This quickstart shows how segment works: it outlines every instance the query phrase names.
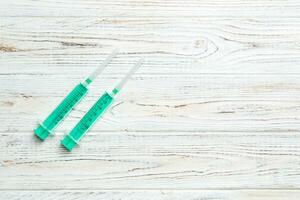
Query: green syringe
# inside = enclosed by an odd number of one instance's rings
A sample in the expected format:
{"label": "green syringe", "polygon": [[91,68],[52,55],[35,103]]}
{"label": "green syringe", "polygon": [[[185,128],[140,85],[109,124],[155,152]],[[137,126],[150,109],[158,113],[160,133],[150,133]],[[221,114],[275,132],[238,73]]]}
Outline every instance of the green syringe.
{"label": "green syringe", "polygon": [[112,91],[111,93],[105,92],[90,109],[84,116],[76,125],[70,132],[69,134],[65,136],[61,143],[67,150],[71,151],[76,144],[78,144],[79,141],[84,135],[92,126],[101,115],[109,107],[113,100],[115,95],[118,93],[129,79],[137,70],[141,65],[143,61],[141,58],[136,64],[119,83]]}
{"label": "green syringe", "polygon": [[53,129],[67,116],[74,106],[80,102],[81,100],[86,94],[88,90],[88,86],[104,69],[111,61],[116,55],[119,52],[116,50],[114,50],[95,71],[86,78],[84,82],[78,84],[63,100],[52,112],[35,130],[34,128],[34,133],[37,137],[43,141],[50,134],[52,134]]}

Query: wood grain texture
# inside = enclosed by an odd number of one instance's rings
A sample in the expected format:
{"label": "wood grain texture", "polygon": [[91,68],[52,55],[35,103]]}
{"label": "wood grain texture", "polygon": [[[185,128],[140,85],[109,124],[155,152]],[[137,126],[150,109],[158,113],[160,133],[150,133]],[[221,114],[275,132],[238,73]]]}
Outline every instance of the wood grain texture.
{"label": "wood grain texture", "polygon": [[33,3],[29,0],[17,0],[13,2],[5,1],[1,1],[1,16],[18,17],[30,16],[41,17],[59,17],[66,16],[75,18],[79,16],[90,17],[108,17],[118,15],[116,16],[142,18],[140,17],[155,18],[159,20],[162,18],[174,18],[179,20],[185,18],[200,18],[204,16],[228,18],[228,17],[239,18],[245,17],[250,18],[257,16],[263,18],[269,18],[274,16],[283,17],[289,17],[294,18],[299,17],[299,1],[295,0],[288,0],[283,2],[279,0],[272,1],[268,0],[260,0],[248,1],[234,0],[226,1],[222,0],[216,1],[217,0],[211,1],[207,0],[203,1],[191,0],[186,1],[182,0],[161,1],[147,0],[140,1],[134,0],[135,1],[120,0],[116,1],[106,0],[102,1],[92,0],[85,1],[81,0],[77,1],[67,0],[45,1],[38,1]]}
{"label": "wood grain texture", "polygon": [[[95,126],[93,130],[100,131],[154,131],[228,131],[235,132],[256,131],[260,132],[269,131],[300,131],[299,115],[300,105],[300,80],[298,75],[287,75],[283,76],[275,75],[240,75],[166,76],[155,76],[137,75],[136,79],[129,83],[111,108]],[[64,82],[65,76],[51,76],[12,75],[3,77],[0,81],[2,93],[0,100],[2,107],[2,121],[0,128],[1,132],[18,132],[31,131],[36,125],[37,119],[43,119],[61,100],[80,79],[67,78],[71,81]],[[118,77],[113,76],[98,80],[92,87],[89,94],[58,130],[70,130],[106,88],[111,88]]]}
{"label": "wood grain texture", "polygon": [[[255,0],[249,1],[233,0],[200,1],[196,0],[145,0],[141,1],[131,0],[76,0],[36,1],[26,0],[0,1],[0,199],[193,199],[246,200],[280,199],[299,200],[300,179],[299,175],[300,87],[300,4],[298,0]],[[114,47],[120,48],[120,54],[93,85],[87,97],[57,129],[58,135],[41,144],[31,133],[37,119],[43,119],[71,89],[101,63],[105,57]],[[83,140],[81,146],[69,154],[58,145],[64,131],[69,131],[103,91],[112,87],[139,57],[146,57],[145,63],[117,99],[114,104]]]}
{"label": "wood grain texture", "polygon": [[194,74],[208,74],[212,73],[225,74],[239,73],[246,74],[260,73],[283,74],[299,74],[297,64],[300,60],[299,38],[300,32],[300,22],[299,18],[284,19],[276,17],[269,19],[231,19],[204,17],[197,19],[185,18],[181,20],[167,19],[145,19],[141,18],[135,19],[115,16],[108,18],[80,18],[67,23],[70,18],[49,18],[45,21],[44,17],[28,17],[20,18],[2,17],[1,23],[2,27],[1,38],[2,53],[0,62],[6,66],[4,74],[52,74],[63,74],[67,72],[73,75],[82,73],[83,68],[89,69],[98,65],[100,61],[104,59],[103,54],[107,54],[113,45],[120,49],[121,55],[106,72],[115,74],[115,68],[119,72],[139,57],[144,56],[147,61],[139,73],[151,75]]}
{"label": "wood grain texture", "polygon": [[299,200],[300,191],[296,190],[282,190],[278,191],[270,190],[236,190],[232,191],[224,190],[220,191],[212,190],[206,190],[196,191],[192,190],[188,191],[171,191],[167,190],[155,191],[144,190],[136,191],[97,191],[91,190],[89,191],[21,191],[8,191],[0,193],[0,198],[3,199],[17,200],[22,199],[33,199],[31,200],[40,199],[55,199],[60,200],[64,199],[73,200],[83,199],[100,200],[114,199],[123,200],[170,200],[168,199],[180,200],[184,199],[189,200],[256,200],[264,200],[268,199],[273,200]]}
{"label": "wood grain texture", "polygon": [[1,151],[0,184],[0,189],[138,189],[218,189],[247,188],[251,189],[264,188],[282,189],[299,188],[300,152],[299,134],[273,133],[263,135],[259,134],[220,134],[212,133],[188,135],[179,132],[175,133],[158,135],[157,133],[152,134],[126,133],[101,133],[92,132],[85,136],[80,147],[68,152],[59,145],[60,136],[48,139],[46,142],[42,143],[30,133],[10,134],[1,134],[0,146]]}

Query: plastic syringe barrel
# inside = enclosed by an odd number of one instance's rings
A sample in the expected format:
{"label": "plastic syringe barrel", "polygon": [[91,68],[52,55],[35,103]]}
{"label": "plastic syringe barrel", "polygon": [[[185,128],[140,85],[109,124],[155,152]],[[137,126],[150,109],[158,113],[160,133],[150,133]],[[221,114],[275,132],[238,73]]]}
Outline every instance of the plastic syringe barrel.
{"label": "plastic syringe barrel", "polygon": [[65,136],[61,143],[67,150],[71,151],[76,144],[78,144],[80,139],[84,136],[84,135],[93,125],[96,121],[105,111],[110,105],[112,102],[114,97],[121,89],[129,79],[137,70],[141,65],[143,61],[141,58],[136,64],[127,74],[113,90],[111,94],[105,92],[89,110],[70,132],[69,134]]}
{"label": "plastic syringe barrel", "polygon": [[44,140],[52,131],[72,109],[83,97],[87,93],[88,89],[87,88],[84,84],[80,83],[66,96],[63,100],[52,112],[34,131],[35,135],[42,140]]}
{"label": "plastic syringe barrel", "polygon": [[69,113],[75,106],[77,104],[81,101],[81,100],[86,94],[88,90],[87,86],[95,79],[116,55],[118,51],[114,50],[105,60],[102,65],[95,70],[84,82],[77,85],[63,100],[52,112],[35,130],[34,128],[34,133],[39,139],[44,140],[48,137],[48,135],[52,133],[52,131]]}
{"label": "plastic syringe barrel", "polygon": [[110,96],[107,92],[105,92],[83,117],[76,125],[71,131],[61,142],[61,143],[67,150],[71,151],[76,144],[78,144],[79,141],[88,130],[95,123],[98,118],[109,106],[112,102],[114,97]]}

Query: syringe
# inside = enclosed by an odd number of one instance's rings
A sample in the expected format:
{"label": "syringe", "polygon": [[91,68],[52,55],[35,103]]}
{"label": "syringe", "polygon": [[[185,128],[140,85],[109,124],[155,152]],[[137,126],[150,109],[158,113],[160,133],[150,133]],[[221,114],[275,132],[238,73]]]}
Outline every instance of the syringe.
{"label": "syringe", "polygon": [[67,150],[71,151],[76,144],[78,144],[79,141],[84,135],[92,126],[101,115],[109,107],[113,100],[115,95],[118,93],[129,79],[137,70],[141,65],[143,61],[141,58],[136,64],[119,83],[112,91],[111,93],[105,92],[90,109],[84,116],[76,125],[70,132],[69,134],[65,136],[61,143]]}
{"label": "syringe", "polygon": [[35,130],[34,128],[34,133],[37,137],[43,141],[50,134],[52,134],[53,129],[67,116],[74,106],[80,102],[81,100],[86,94],[88,90],[87,86],[98,76],[111,61],[117,54],[119,52],[115,49],[104,61],[101,66],[98,67],[93,73],[89,75],[89,77],[85,79],[85,81],[78,84],[63,100],[52,112]]}

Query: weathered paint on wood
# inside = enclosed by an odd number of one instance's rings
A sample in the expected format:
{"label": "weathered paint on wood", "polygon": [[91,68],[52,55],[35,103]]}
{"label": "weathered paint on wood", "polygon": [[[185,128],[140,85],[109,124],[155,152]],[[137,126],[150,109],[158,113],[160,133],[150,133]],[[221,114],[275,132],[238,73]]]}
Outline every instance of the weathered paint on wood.
{"label": "weathered paint on wood", "polygon": [[5,189],[138,189],[216,189],[247,188],[252,189],[263,188],[286,189],[299,187],[300,153],[299,133],[271,133],[262,135],[258,133],[241,133],[237,134],[223,133],[202,133],[191,135],[182,132],[160,134],[154,133],[145,134],[125,132],[114,133],[92,132],[84,137],[80,147],[68,152],[59,145],[60,136],[53,137],[42,143],[30,133],[6,134],[1,134],[0,146],[1,152],[0,188]]}
{"label": "weathered paint on wood", "polygon": [[[0,6],[0,199],[76,199],[80,198],[99,199],[246,199],[254,200],[271,199],[299,199],[299,162],[300,58],[300,5],[298,0],[223,1],[172,0],[116,1],[79,0],[37,1],[24,0],[6,1],[2,0]],[[120,54],[93,85],[88,96],[58,129],[58,134],[44,143],[38,142],[32,135],[36,120],[45,117],[71,88],[97,66],[114,47],[120,48]],[[115,103],[82,141],[82,146],[68,154],[58,144],[64,130],[68,131],[103,91],[110,88],[129,68],[140,57],[146,57],[146,62],[120,95]]]}
{"label": "weathered paint on wood", "polygon": [[121,200],[160,200],[164,199],[183,200],[181,199],[190,200],[258,200],[264,200],[268,199],[273,200],[281,200],[285,199],[290,200],[298,200],[299,198],[300,192],[296,190],[281,190],[277,191],[271,190],[209,190],[194,191],[196,190],[178,191],[163,190],[157,191],[146,190],[128,191],[110,191],[103,190],[74,191],[56,191],[8,191],[0,193],[0,198],[3,199],[17,200],[22,199],[30,199],[35,200],[44,199],[48,199],[65,200],[63,199],[74,200],[82,199],[101,200],[114,199]]}

